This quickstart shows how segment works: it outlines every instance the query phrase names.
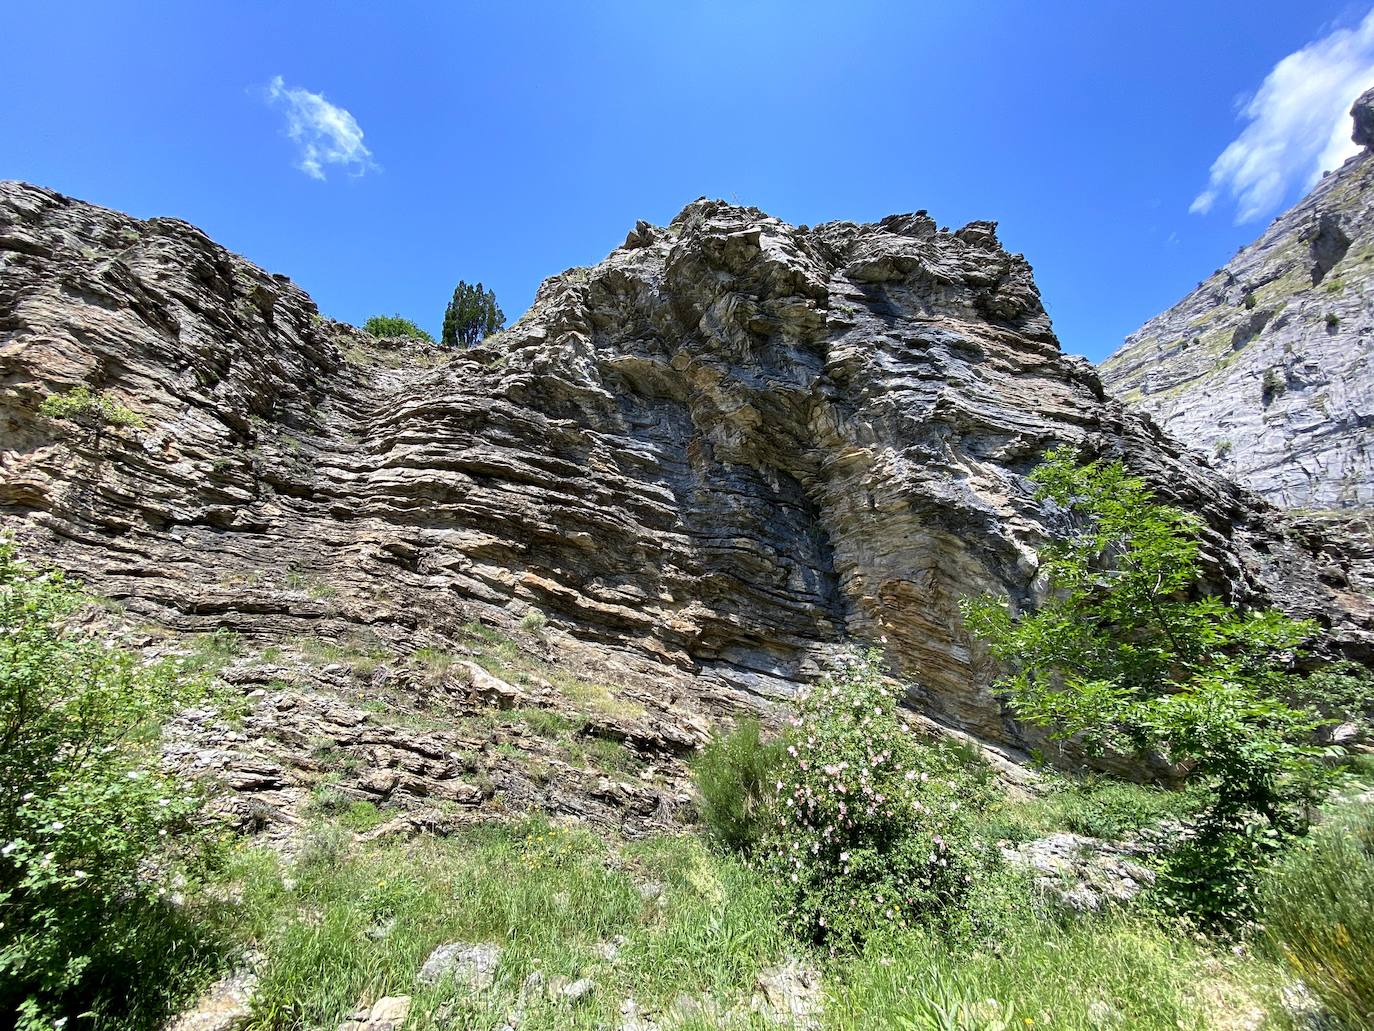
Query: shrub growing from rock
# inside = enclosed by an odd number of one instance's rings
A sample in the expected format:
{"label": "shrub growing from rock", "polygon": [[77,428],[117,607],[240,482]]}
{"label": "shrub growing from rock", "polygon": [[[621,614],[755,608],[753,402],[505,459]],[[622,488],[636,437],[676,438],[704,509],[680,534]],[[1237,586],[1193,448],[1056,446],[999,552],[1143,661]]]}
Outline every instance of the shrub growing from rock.
{"label": "shrub growing from rock", "polygon": [[66,392],[49,395],[43,399],[39,407],[40,414],[52,419],[74,423],[98,436],[106,427],[140,427],[144,425],[144,418],[105,392],[92,392],[87,386],[79,385]]}
{"label": "shrub growing from rock", "polygon": [[374,316],[368,319],[361,328],[376,338],[397,337],[411,338],[434,344],[434,338],[426,331],[410,320],[397,314],[390,316]]}

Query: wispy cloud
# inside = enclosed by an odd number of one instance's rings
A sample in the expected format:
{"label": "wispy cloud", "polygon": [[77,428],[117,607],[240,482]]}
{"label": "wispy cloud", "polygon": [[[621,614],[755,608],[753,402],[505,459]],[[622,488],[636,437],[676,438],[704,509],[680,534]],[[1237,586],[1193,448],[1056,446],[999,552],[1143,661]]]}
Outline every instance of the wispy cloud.
{"label": "wispy cloud", "polygon": [[325,166],[338,165],[356,177],[377,169],[370,151],[363,142],[363,132],[357,121],[349,111],[327,101],[323,95],[302,88],[286,86],[282,76],[278,75],[268,85],[266,95],[270,104],[282,106],[286,119],[286,133],[299,147],[298,168],[314,179],[325,180]]}
{"label": "wispy cloud", "polygon": [[1249,123],[1212,164],[1208,185],[1194,200],[1189,211],[1206,215],[1224,193],[1236,201],[1236,223],[1248,222],[1281,206],[1295,182],[1308,187],[1359,149],[1350,141],[1351,123],[1348,112],[1355,97],[1374,84],[1374,14],[1372,10],[1357,27],[1335,30],[1282,59],[1271,70],[1252,98],[1241,107],[1241,116]]}

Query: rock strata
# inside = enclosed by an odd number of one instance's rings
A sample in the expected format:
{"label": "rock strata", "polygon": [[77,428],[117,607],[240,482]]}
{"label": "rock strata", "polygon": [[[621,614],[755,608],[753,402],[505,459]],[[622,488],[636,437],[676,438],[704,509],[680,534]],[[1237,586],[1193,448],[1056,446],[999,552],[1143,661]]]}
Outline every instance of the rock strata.
{"label": "rock strata", "polygon": [[[1026,476],[1050,446],[1069,442],[1087,454],[1117,457],[1205,521],[1209,585],[1235,601],[1269,602],[1321,621],[1350,655],[1369,656],[1374,604],[1359,585],[1360,565],[1316,528],[1286,532],[1271,509],[1107,395],[1087,362],[1062,355],[1025,258],[1004,251],[989,221],[946,231],[924,213],[798,229],[753,209],[700,199],[662,228],[642,223],[604,262],[549,278],[517,324],[466,352],[371,338],[330,320],[285,276],[267,274],[177,219],[138,220],[26,184],[3,183],[0,192],[0,519],[36,555],[75,571],[130,620],[186,632],[232,631],[259,653],[239,680],[270,695],[254,708],[254,732],[286,743],[249,762],[198,737],[189,758],[226,771],[241,794],[299,790],[288,756],[315,732],[368,757],[352,790],[380,800],[431,793],[460,810],[485,789],[453,762],[443,735],[395,735],[357,717],[369,698],[404,709],[418,697],[516,713],[546,707],[641,755],[679,762],[729,712],[787,697],[814,678],[836,648],[858,639],[881,644],[895,671],[918,685],[911,702],[937,722],[1013,748],[1026,740],[988,687],[996,672],[959,622],[959,598],[991,589],[1024,606],[1039,597],[1037,550],[1066,517],[1036,501]],[[42,398],[82,384],[136,411],[142,424],[95,432],[40,416]],[[347,654],[337,670],[316,660],[309,682],[338,681],[323,696],[280,689],[265,653],[282,645]],[[581,797],[659,818],[662,788],[644,792],[609,773]],[[443,657],[462,641],[489,649],[479,668]],[[377,671],[444,665],[430,678]],[[524,654],[519,684],[500,673]]]}
{"label": "rock strata", "polygon": [[1355,142],[1367,148],[1320,181],[1303,201],[1276,219],[1256,242],[1247,246],[1175,306],[1143,325],[1100,369],[1105,386],[1135,407],[1152,415],[1171,435],[1202,452],[1216,467],[1281,506],[1309,509],[1343,509],[1374,505],[1374,165],[1369,148],[1374,142],[1374,93],[1361,95],[1353,109]]}

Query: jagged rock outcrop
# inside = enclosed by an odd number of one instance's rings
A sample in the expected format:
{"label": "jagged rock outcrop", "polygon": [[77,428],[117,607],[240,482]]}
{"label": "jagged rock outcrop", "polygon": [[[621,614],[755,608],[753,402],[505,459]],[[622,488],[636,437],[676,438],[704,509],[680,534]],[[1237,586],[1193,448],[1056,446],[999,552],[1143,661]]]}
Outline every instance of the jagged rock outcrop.
{"label": "jagged rock outcrop", "polygon": [[[1280,506],[1322,510],[1374,505],[1374,240],[1374,158],[1368,148],[1322,179],[1304,200],[1277,219],[1262,235],[1179,303],[1134,332],[1100,370],[1105,386],[1135,407],[1152,415],[1170,434],[1207,455],[1218,468]],[[1354,107],[1354,141],[1367,148],[1374,142],[1374,90],[1361,95]]]}
{"label": "jagged rock outcrop", "polygon": [[[1264,502],[1228,482],[1105,393],[1088,363],[1061,354],[1025,259],[1002,250],[991,222],[947,232],[921,212],[876,223],[791,227],[754,209],[701,199],[663,228],[641,223],[603,263],[550,278],[523,319],[477,348],[459,353],[372,339],[322,317],[303,291],[220,248],[189,224],[171,219],[134,220],[30,185],[0,185],[0,520],[36,553],[75,571],[130,615],[186,631],[229,627],[258,642],[317,637],[402,655],[462,638],[474,622],[509,628],[534,608],[546,615],[555,638],[601,655],[650,728],[606,731],[667,755],[694,742],[693,717],[788,693],[815,676],[833,646],[854,639],[878,640],[931,717],[997,742],[1022,740],[988,686],[994,671],[960,625],[958,599],[988,589],[1027,605],[1038,595],[1036,550],[1064,515],[1035,501],[1025,476],[1050,445],[1072,441],[1091,454],[1121,456],[1169,499],[1204,515],[1211,583],[1233,599],[1264,599],[1323,622],[1353,655],[1369,655],[1374,602],[1360,587],[1364,567],[1320,535],[1287,535]],[[37,414],[43,396],[81,383],[110,394],[141,414],[145,425],[95,435]]]}

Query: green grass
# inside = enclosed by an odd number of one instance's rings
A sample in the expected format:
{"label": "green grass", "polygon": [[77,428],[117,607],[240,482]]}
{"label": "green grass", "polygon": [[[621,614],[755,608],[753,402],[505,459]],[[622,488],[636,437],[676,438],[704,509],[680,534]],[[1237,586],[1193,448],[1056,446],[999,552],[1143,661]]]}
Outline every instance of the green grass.
{"label": "green grass", "polygon": [[587,714],[626,718],[642,717],[646,711],[639,703],[618,696],[612,688],[604,684],[584,679],[556,665],[522,651],[518,643],[500,632],[479,623],[469,623],[462,627],[477,664],[490,673],[518,686],[552,685],[558,692]]}
{"label": "green grass", "polygon": [[[520,1025],[523,1030],[616,1026],[620,1001],[631,995],[644,1006],[665,1006],[683,992],[726,998],[746,996],[758,971],[782,946],[764,886],[742,865],[710,856],[691,838],[664,839],[627,848],[617,864],[607,864],[607,845],[599,836],[534,822],[513,828],[480,827],[454,839],[367,846],[348,844],[329,824],[319,830],[291,870],[264,853],[248,855],[237,872],[244,886],[241,916],[245,932],[269,955],[258,991],[252,1028],[334,1027],[360,1003],[389,994],[413,994],[415,1003],[406,1031],[440,1026],[499,1026],[513,1008],[526,975],[538,969],[547,977],[594,977],[599,989],[576,1009],[561,1001],[533,998]],[[450,984],[416,986],[415,974],[433,947],[452,941],[497,943],[504,951],[494,988],[477,998]],[[663,905],[640,896],[635,879],[656,879],[666,885]],[[620,934],[626,940],[614,965],[599,956],[593,947]]]}
{"label": "green grass", "polygon": [[829,1027],[851,1029],[882,1027],[925,1031],[1050,1028],[1060,1031],[1093,1031],[1114,1026],[1142,1031],[1216,1028],[1208,993],[1197,991],[1206,978],[1217,995],[1233,995],[1241,986],[1208,967],[1209,952],[1180,933],[1139,918],[1120,917],[1059,925],[1044,917],[1032,917],[1011,932],[995,949],[960,951],[931,936],[915,935],[871,947],[862,955],[837,967],[827,1016]]}
{"label": "green grass", "polygon": [[[452,837],[361,843],[349,831],[368,804],[354,804],[312,830],[294,864],[263,852],[245,852],[233,874],[242,896],[236,912],[241,941],[266,952],[251,1028],[258,1030],[334,1027],[358,1006],[386,995],[411,994],[415,1000],[407,1031],[441,1027],[497,1027],[508,1019],[528,974],[595,980],[595,994],[577,1007],[537,994],[528,1000],[521,1031],[619,1026],[620,1001],[633,997],[644,1012],[664,1012],[683,994],[744,1014],[760,971],[792,954],[807,958],[823,972],[824,1028],[844,1031],[875,1028],[989,1031],[1037,1027],[1077,1031],[1111,1027],[1158,1031],[1227,1027],[1234,1012],[1275,1012],[1280,973],[1262,958],[1236,957],[1144,912],[1062,921],[1030,904],[1017,879],[1008,877],[981,934],[951,940],[921,933],[873,940],[862,954],[829,958],[786,938],[766,879],[744,862],[713,851],[689,834],[621,844],[592,831],[558,828],[539,818],[511,825],[479,824]],[[495,984],[480,995],[448,983],[418,986],[414,976],[432,949],[447,942],[495,943],[504,949]],[[595,946],[622,938],[618,956],[608,961]],[[663,886],[661,897],[644,897],[638,886],[651,881]],[[756,1015],[731,1026],[767,1027]],[[700,1021],[675,1025],[703,1030],[720,1024]]]}
{"label": "green grass", "polygon": [[1020,842],[1059,831],[1067,831],[1096,838],[1117,839],[1163,821],[1183,819],[1196,812],[1202,803],[1202,795],[1197,791],[1136,784],[1105,777],[1073,777],[1055,776],[1049,780],[1049,789],[1045,794],[1026,801],[1008,801],[996,811],[985,815],[982,831],[989,837]]}
{"label": "green grass", "polygon": [[1262,909],[1265,931],[1262,941],[1269,954],[1289,968],[1340,1022],[1339,1027],[1374,1027],[1374,817],[1366,803],[1337,814],[1329,824],[1315,832],[1305,844],[1283,859],[1269,874],[1262,893]]}

